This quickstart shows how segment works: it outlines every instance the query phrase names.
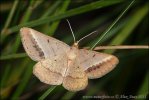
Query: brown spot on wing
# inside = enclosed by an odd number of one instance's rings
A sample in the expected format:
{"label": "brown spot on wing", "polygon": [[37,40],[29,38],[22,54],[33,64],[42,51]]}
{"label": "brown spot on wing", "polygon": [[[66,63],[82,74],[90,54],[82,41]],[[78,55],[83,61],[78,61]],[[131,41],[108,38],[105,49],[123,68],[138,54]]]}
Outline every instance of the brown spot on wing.
{"label": "brown spot on wing", "polygon": [[35,51],[38,51],[40,57],[43,59],[45,58],[44,55],[43,51],[42,50],[38,45],[36,41],[32,36],[31,34],[31,38],[30,38],[34,48],[37,50]]}
{"label": "brown spot on wing", "polygon": [[94,58],[96,54],[94,54],[93,56]]}
{"label": "brown spot on wing", "polygon": [[49,44],[49,39],[47,41]]}
{"label": "brown spot on wing", "polygon": [[104,62],[102,63],[100,63],[96,65],[92,65],[94,66],[88,68],[86,71],[86,72],[90,72],[99,68],[100,68],[103,63],[106,63]]}
{"label": "brown spot on wing", "polygon": [[113,57],[110,58],[112,59],[109,59],[105,61],[104,61],[101,63],[99,63],[90,67],[86,70],[85,71],[88,76],[90,79],[97,78],[98,78],[104,75],[109,72],[115,67],[118,62],[118,59],[117,58],[113,56]]}

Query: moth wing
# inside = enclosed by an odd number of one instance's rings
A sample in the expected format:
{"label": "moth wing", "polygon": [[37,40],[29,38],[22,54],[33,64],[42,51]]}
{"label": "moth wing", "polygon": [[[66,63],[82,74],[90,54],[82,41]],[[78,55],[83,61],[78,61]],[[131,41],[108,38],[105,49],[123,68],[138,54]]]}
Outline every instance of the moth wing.
{"label": "moth wing", "polygon": [[79,91],[85,89],[86,85],[87,87],[88,82],[88,78],[86,74],[82,68],[82,67],[79,66],[77,61],[72,61],[72,63],[68,68],[66,72],[65,76],[63,80],[63,87],[70,91]]}
{"label": "moth wing", "polygon": [[60,55],[62,56],[56,56],[52,59],[45,59],[40,61],[35,65],[33,69],[33,73],[41,82],[52,85],[58,85],[62,84],[63,78],[67,68],[67,61],[68,61],[66,56],[64,55]]}
{"label": "moth wing", "polygon": [[49,36],[43,34],[37,31],[30,28],[23,27],[23,29],[22,27],[20,31],[21,33],[21,38],[23,45],[25,49],[25,50],[31,59],[35,61],[39,61],[43,59],[49,58],[53,58],[55,56],[63,54],[67,52],[70,48],[67,44]]}
{"label": "moth wing", "polygon": [[99,78],[111,71],[111,70],[115,68],[115,67],[118,63],[119,62],[118,58],[114,56],[109,54],[101,53],[89,50],[81,49],[80,48],[79,54],[79,58],[78,56],[80,66],[83,67],[83,68],[87,75],[89,79],[92,79]]}

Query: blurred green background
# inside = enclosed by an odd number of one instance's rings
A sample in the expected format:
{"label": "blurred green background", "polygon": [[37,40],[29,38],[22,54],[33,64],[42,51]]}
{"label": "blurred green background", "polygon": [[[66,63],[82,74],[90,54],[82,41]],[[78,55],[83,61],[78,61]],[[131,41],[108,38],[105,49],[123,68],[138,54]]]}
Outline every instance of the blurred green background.
{"label": "blurred green background", "polygon": [[[32,61],[26,54],[21,43],[19,31],[21,27],[25,26],[27,27],[31,27],[41,32],[56,38],[70,45],[74,44],[73,43],[73,38],[66,19],[68,19],[70,22],[74,31],[77,40],[93,31],[97,30],[97,33],[90,36],[84,40],[80,44],[80,48],[85,47],[92,47],[99,39],[104,32],[111,26],[113,26],[109,32],[106,35],[99,43],[98,45],[148,45],[149,41],[149,33],[148,29],[149,23],[149,19],[147,16],[149,12],[149,2],[146,0],[133,0],[133,4],[131,0],[12,0],[14,1],[6,0],[0,0],[0,23],[1,21],[0,28],[1,31],[0,44],[1,55],[0,60],[0,99],[24,100],[51,99],[49,100],[58,99],[64,100],[75,99],[90,99],[99,96],[116,96],[117,95],[124,99],[127,96],[132,99],[139,100],[145,100],[148,93],[148,78],[149,74],[148,70],[149,66],[149,50],[142,49],[126,50],[104,50],[101,52],[109,53],[114,55],[118,57],[120,61],[116,68],[112,71],[103,77],[99,79],[89,80],[89,84],[85,90],[77,92],[70,92],[66,90],[61,86],[50,86],[40,82],[32,73],[33,66],[36,62]],[[120,20],[115,23],[115,19]],[[128,10],[129,4],[130,6]]]}

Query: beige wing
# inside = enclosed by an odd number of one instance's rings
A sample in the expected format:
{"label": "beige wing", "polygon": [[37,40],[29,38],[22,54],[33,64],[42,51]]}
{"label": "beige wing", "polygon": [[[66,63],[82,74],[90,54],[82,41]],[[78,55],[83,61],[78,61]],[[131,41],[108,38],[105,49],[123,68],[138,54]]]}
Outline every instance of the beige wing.
{"label": "beige wing", "polygon": [[83,69],[79,66],[77,60],[73,61],[72,61],[71,65],[69,67],[66,72],[65,76],[63,80],[63,87],[70,91],[79,91],[85,89],[86,85],[87,87],[88,82],[88,78],[86,74]]}
{"label": "beige wing", "polygon": [[68,53],[67,52],[70,48],[67,44],[49,36],[43,34],[37,31],[30,28],[23,27],[25,28],[21,28],[20,33],[21,31],[21,38],[23,45],[25,49],[25,50],[32,60],[37,61],[39,61],[46,58],[52,58],[58,55],[60,55],[64,53]]}
{"label": "beige wing", "polygon": [[53,57],[55,58],[49,59],[45,59],[40,61],[35,65],[33,69],[33,73],[41,82],[52,85],[58,85],[62,84],[63,78],[65,74],[67,67],[67,63],[68,59],[67,59],[66,55],[62,55],[58,56]]}
{"label": "beige wing", "polygon": [[81,49],[79,53],[80,53],[78,59],[79,59],[79,63],[82,68],[83,68],[87,75],[89,79],[99,78],[111,71],[111,70],[115,68],[115,67],[118,63],[119,62],[117,57],[114,56],[109,54],[101,53],[89,50]]}

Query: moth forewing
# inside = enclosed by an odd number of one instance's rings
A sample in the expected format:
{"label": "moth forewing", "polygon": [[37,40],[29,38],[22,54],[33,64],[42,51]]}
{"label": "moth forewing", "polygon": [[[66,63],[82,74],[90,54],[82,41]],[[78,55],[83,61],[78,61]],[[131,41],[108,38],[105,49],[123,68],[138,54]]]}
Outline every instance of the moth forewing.
{"label": "moth forewing", "polygon": [[23,46],[25,49],[25,50],[31,59],[35,61],[38,61],[44,58],[45,58],[44,55],[43,51],[41,49],[37,43],[37,41],[35,41],[34,37],[32,35],[30,30],[32,29],[28,28],[21,28],[20,33],[21,31],[21,38],[23,45]]}
{"label": "moth forewing", "polygon": [[49,36],[43,34],[37,31],[30,28],[23,27],[25,28],[21,28],[20,33],[21,31],[21,36],[23,45],[25,49],[25,50],[30,57],[31,58],[36,61],[39,61],[46,58],[52,58],[58,55],[60,55],[66,53],[67,53],[70,48],[70,46],[69,46],[63,42],[60,41],[56,39]]}
{"label": "moth forewing", "polygon": [[84,69],[89,79],[99,78],[111,71],[118,63],[119,62],[117,57],[114,56],[109,54],[101,53],[89,50],[81,49],[80,52],[79,60],[80,66],[82,66]]}

